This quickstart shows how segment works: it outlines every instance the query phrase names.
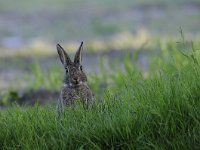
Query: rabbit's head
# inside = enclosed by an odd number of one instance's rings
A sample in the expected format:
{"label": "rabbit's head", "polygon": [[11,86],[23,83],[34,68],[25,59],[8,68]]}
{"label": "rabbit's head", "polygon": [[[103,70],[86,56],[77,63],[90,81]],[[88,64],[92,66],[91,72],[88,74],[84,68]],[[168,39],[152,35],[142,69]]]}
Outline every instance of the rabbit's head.
{"label": "rabbit's head", "polygon": [[75,55],[74,61],[71,61],[71,60],[69,56],[62,47],[58,44],[57,45],[57,51],[59,55],[61,61],[65,69],[65,84],[70,87],[77,87],[87,82],[87,78],[84,72],[83,71],[81,63],[82,55],[81,53],[83,48],[83,42],[81,42],[81,44]]}

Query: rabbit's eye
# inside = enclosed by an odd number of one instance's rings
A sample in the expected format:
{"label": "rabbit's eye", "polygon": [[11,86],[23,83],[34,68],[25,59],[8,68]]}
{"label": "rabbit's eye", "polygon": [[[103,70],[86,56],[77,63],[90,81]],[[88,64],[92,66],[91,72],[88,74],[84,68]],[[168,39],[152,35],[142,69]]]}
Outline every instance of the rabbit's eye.
{"label": "rabbit's eye", "polygon": [[67,67],[66,69],[66,73],[70,72],[69,71]]}
{"label": "rabbit's eye", "polygon": [[82,66],[81,64],[80,69],[82,72]]}

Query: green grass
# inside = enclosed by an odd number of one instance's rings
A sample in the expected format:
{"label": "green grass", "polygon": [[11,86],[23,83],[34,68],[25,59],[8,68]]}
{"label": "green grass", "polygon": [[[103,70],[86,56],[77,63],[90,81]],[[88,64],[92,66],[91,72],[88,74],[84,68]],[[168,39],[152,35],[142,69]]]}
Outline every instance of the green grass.
{"label": "green grass", "polygon": [[[109,75],[105,73],[101,76],[97,78],[104,83],[112,81],[113,85],[106,89],[104,93],[97,96],[96,104],[92,107],[86,110],[79,104],[71,108],[67,108],[62,117],[58,118],[55,110],[55,106],[50,106],[42,107],[37,105],[33,107],[24,108],[16,106],[0,111],[0,147],[3,149],[123,149],[190,149],[194,150],[200,147],[200,63],[200,52],[194,48],[187,55],[179,53],[172,43],[170,46],[161,48],[161,55],[155,58],[146,77],[143,77],[143,73],[135,66],[135,62],[130,58],[127,57],[124,61],[124,72],[116,71]],[[91,77],[91,81],[93,88],[95,84]]]}
{"label": "green grass", "polygon": [[51,43],[71,41],[90,41],[96,39],[106,40],[120,33],[127,32],[135,33],[142,28],[155,35],[160,36],[160,32],[164,35],[175,36],[177,33],[178,26],[182,26],[189,35],[193,35],[199,33],[199,7],[200,5],[199,0],[175,0],[177,1],[170,0],[166,1],[158,0],[137,0],[133,1],[127,0],[122,1],[120,0],[109,0],[109,3],[105,0],[87,0],[83,1],[79,0],[59,0],[55,1],[51,0],[47,0],[39,1],[40,0],[30,1],[22,0],[19,2],[14,2],[10,0],[5,1],[1,1],[0,9],[1,17],[1,24],[0,29],[1,35],[1,39],[13,37],[18,39],[24,41],[25,45],[29,45],[29,42],[33,42],[33,46],[36,40],[50,41]]}

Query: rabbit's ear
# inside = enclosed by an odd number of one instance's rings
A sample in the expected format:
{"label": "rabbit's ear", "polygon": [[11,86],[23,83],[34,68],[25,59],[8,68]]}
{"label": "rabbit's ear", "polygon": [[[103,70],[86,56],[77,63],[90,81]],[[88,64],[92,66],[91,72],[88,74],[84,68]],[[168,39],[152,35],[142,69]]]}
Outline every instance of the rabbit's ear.
{"label": "rabbit's ear", "polygon": [[81,42],[81,44],[75,55],[74,62],[74,63],[79,64],[81,63],[82,57],[82,53],[81,55],[83,48],[83,42]]}
{"label": "rabbit's ear", "polygon": [[65,67],[71,63],[70,57],[68,55],[62,47],[58,44],[57,45],[57,51],[59,55],[61,61],[64,66]]}

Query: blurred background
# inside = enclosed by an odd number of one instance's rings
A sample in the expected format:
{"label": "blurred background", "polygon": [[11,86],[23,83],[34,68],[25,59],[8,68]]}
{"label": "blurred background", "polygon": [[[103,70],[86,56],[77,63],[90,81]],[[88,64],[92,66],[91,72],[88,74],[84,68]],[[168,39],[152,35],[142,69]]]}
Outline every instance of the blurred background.
{"label": "blurred background", "polygon": [[[148,70],[149,58],[159,54],[160,49],[168,43],[178,43],[183,40],[196,41],[200,38],[199,34],[200,16],[200,0],[134,0],[75,0],[36,0],[32,1],[22,0],[17,1],[7,0],[0,0],[0,92],[1,104],[7,105],[9,99],[31,100],[48,99],[57,97],[59,89],[62,84],[64,71],[58,57],[55,45],[59,42],[72,57],[77,49],[81,41],[84,41],[84,45],[83,66],[88,75],[94,89],[97,81],[96,76],[100,76],[103,72],[110,71],[113,66],[117,72],[123,71],[124,57],[129,56],[134,56],[137,51],[137,64],[144,72]],[[106,85],[98,85],[103,87]],[[184,31],[184,38],[182,33]]]}

